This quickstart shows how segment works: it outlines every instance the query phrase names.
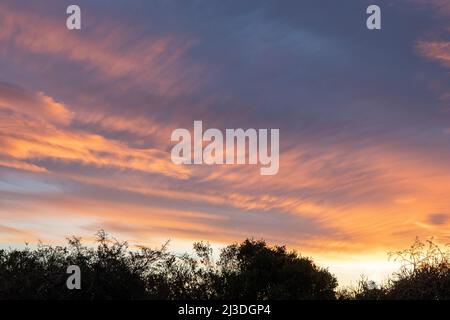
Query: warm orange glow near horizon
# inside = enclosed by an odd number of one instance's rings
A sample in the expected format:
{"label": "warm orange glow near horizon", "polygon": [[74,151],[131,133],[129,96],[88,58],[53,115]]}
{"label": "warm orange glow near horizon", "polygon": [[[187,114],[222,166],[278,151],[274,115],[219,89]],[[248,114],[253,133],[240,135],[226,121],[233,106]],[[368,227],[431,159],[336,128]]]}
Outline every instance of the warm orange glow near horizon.
{"label": "warm orange glow near horizon", "polygon": [[[428,25],[410,29],[408,36],[399,31],[383,30],[382,38],[367,36],[367,50],[347,30],[342,20],[321,26],[298,25],[287,18],[247,13],[247,19],[225,17],[208,22],[215,27],[210,29],[187,15],[169,23],[156,15],[144,18],[134,10],[120,19],[120,6],[108,14],[92,6],[88,24],[79,32],[68,31],[54,11],[64,5],[49,1],[56,9],[46,11],[47,6],[27,8],[13,1],[1,1],[0,13],[0,247],[19,246],[26,242],[63,243],[66,236],[79,235],[90,241],[97,230],[103,229],[133,245],[157,245],[171,238],[176,250],[186,250],[193,241],[209,241],[216,247],[250,238],[262,238],[273,244],[285,244],[329,267],[346,283],[357,280],[362,272],[381,281],[396,265],[388,261],[387,252],[408,247],[416,237],[433,237],[439,243],[450,243],[450,53],[448,17],[450,11],[439,1],[414,1],[414,12],[420,17],[424,5],[436,15]],[[208,128],[280,128],[280,170],[275,176],[262,176],[253,165],[175,165],[170,158],[170,132],[179,127],[192,128],[193,121],[200,119]],[[394,6],[392,16],[405,18],[409,14]],[[331,27],[342,22],[342,30]]]}

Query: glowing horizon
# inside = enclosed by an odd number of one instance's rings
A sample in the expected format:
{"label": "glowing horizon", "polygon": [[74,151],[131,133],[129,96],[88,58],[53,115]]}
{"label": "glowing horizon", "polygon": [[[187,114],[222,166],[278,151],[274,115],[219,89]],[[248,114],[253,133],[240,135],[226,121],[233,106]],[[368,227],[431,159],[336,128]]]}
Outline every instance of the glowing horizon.
{"label": "glowing horizon", "polygon": [[[104,1],[77,1],[83,11],[83,29],[71,32],[64,27],[66,1],[47,0],[38,4],[5,0],[0,5],[0,246],[19,245],[26,242],[62,243],[67,235],[78,235],[90,238],[101,228],[133,244],[155,245],[172,238],[178,251],[194,241],[208,241],[218,246],[248,238],[262,238],[273,244],[285,244],[329,267],[345,282],[358,279],[360,270],[372,270],[377,281],[383,277],[376,269],[392,270],[386,252],[408,247],[416,237],[433,237],[442,244],[450,241],[450,207],[450,7],[447,1],[403,0],[384,6],[383,29],[374,33],[365,29],[365,8],[370,2],[360,1],[345,5],[326,0],[327,10],[319,2],[277,1],[238,3],[210,2],[182,3],[137,1],[133,6],[122,0],[113,5]],[[194,120],[201,120],[207,128],[280,128],[280,161],[277,175],[263,177],[255,167],[238,165],[208,166],[179,166],[170,161],[171,133],[175,128],[191,128]]]}

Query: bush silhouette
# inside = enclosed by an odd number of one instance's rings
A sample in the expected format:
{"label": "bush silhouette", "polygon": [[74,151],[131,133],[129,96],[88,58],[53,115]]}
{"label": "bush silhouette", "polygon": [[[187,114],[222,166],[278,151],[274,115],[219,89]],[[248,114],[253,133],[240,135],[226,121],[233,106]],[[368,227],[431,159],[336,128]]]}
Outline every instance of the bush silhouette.
{"label": "bush silhouette", "polygon": [[[98,243],[95,248],[84,246],[79,238],[69,238],[67,246],[47,246],[40,243],[34,251],[28,247],[22,250],[0,250],[0,299],[178,299],[331,299],[335,298],[336,279],[327,270],[317,267],[310,259],[301,257],[294,252],[287,252],[285,247],[270,247],[263,241],[247,240],[240,244],[229,245],[222,250],[218,261],[214,261],[211,247],[204,243],[194,243],[194,255],[178,255],[168,252],[167,243],[156,250],[142,247],[137,250],[129,250],[127,243],[109,239],[105,231],[99,231],[98,236]],[[66,270],[69,265],[77,265],[81,270],[81,290],[69,290],[66,285],[67,277]]]}
{"label": "bush silhouette", "polygon": [[337,286],[337,279],[326,270],[317,267],[312,260],[298,256],[296,252],[287,252],[285,246],[268,247],[264,241],[247,240],[240,244],[228,246],[222,252],[219,264],[221,268],[221,282],[218,287],[219,297],[223,298],[244,299],[334,299],[335,295],[334,291]]}
{"label": "bush silhouette", "polygon": [[[48,246],[40,244],[35,248],[0,250],[0,299],[158,299],[169,300],[192,299],[322,299],[382,300],[391,299],[430,299],[437,300],[450,299],[450,252],[448,247],[440,247],[432,241],[421,242],[417,239],[410,248],[390,254],[393,258],[402,262],[401,268],[386,282],[380,285],[363,277],[356,287],[337,291],[337,279],[327,270],[319,267],[309,258],[303,257],[294,251],[289,251],[283,246],[270,246],[262,240],[248,240],[224,247],[216,260],[209,244],[201,242],[194,243],[193,254],[177,254],[168,252],[168,242],[155,249],[141,247],[136,250],[130,250],[128,244],[109,238],[104,231],[99,231],[96,247],[84,246],[79,238],[71,237],[66,246]],[[66,272],[69,265],[77,265],[81,271],[81,290],[69,290],[65,282],[69,276]]]}
{"label": "bush silhouette", "polygon": [[390,253],[390,256],[401,262],[401,267],[385,284],[377,285],[373,282],[365,278],[361,279],[357,287],[341,291],[339,295],[341,299],[373,300],[450,300],[450,251],[447,246],[443,247],[438,245],[431,240],[422,242],[417,238],[410,248],[400,251]]}

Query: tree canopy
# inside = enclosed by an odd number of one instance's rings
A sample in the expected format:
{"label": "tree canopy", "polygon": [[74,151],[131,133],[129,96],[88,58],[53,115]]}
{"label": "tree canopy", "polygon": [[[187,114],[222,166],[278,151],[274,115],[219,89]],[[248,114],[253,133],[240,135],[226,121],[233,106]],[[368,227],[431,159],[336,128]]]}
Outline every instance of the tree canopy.
{"label": "tree canopy", "polygon": [[[217,261],[213,257],[213,252],[208,243],[194,243],[192,255],[187,254],[179,255],[169,252],[167,243],[156,249],[142,247],[137,250],[130,250],[128,243],[109,239],[106,233],[102,231],[98,233],[98,243],[96,247],[84,246],[79,238],[69,238],[67,246],[49,246],[41,244],[35,249],[26,248],[22,250],[14,249],[0,251],[0,299],[198,299],[334,299],[337,285],[335,277],[326,270],[315,265],[311,259],[302,257],[294,251],[288,252],[285,247],[279,246],[271,247],[261,240],[246,240],[239,244],[233,244],[223,248]],[[81,271],[81,290],[69,290],[65,284],[68,276],[66,272],[68,265],[77,265]]]}
{"label": "tree canopy", "polygon": [[[301,256],[297,251],[290,251],[284,246],[270,246],[265,241],[250,239],[224,247],[218,255],[214,255],[210,244],[202,242],[194,243],[192,254],[178,254],[168,251],[168,242],[155,249],[140,247],[131,251],[127,242],[110,239],[104,231],[99,231],[96,246],[85,246],[80,238],[72,237],[65,246],[51,246],[40,244],[34,248],[0,250],[0,299],[156,299],[163,300],[236,299],[251,300],[304,299],[326,300],[333,299],[369,300],[402,299],[450,299],[450,252],[448,247],[441,247],[430,240],[426,242],[416,240],[410,248],[390,254],[392,258],[402,261],[402,267],[381,285],[363,277],[356,287],[339,289],[337,279],[327,269],[317,266],[311,258]],[[74,265],[79,268],[81,276],[81,290],[67,288],[67,268]]]}

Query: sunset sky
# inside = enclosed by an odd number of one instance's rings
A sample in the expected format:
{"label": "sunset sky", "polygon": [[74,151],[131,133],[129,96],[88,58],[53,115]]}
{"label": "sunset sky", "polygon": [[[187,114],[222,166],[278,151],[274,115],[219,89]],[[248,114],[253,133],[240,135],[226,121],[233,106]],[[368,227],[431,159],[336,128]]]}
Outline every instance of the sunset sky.
{"label": "sunset sky", "polygon": [[[266,239],[270,243],[287,245],[327,266],[344,282],[357,279],[361,271],[378,280],[393,268],[385,253],[407,247],[417,235],[422,238],[433,236],[441,243],[450,243],[450,0],[318,1],[248,1],[48,0],[42,1],[0,0],[0,246],[19,246],[26,242],[64,243],[66,235],[81,235],[89,241],[100,228],[129,243],[154,246],[170,238],[174,249],[187,251],[193,241],[205,240],[217,247],[250,237]],[[202,120],[204,128],[280,128],[280,169],[276,176],[260,176],[259,168],[249,165],[174,165],[171,160],[171,132],[177,128],[192,128],[194,120]],[[72,3],[82,7],[82,31],[66,29],[66,7]],[[367,5],[379,4],[382,11],[382,30],[366,29]]]}

